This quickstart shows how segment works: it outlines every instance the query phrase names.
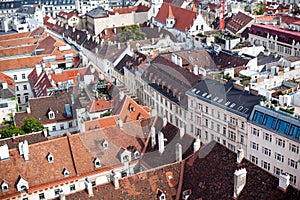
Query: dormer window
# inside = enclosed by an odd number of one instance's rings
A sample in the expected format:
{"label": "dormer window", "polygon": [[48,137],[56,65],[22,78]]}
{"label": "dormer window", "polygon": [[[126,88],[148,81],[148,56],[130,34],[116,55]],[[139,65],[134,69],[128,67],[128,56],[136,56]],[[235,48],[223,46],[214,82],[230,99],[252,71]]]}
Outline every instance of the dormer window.
{"label": "dormer window", "polygon": [[108,141],[106,140],[104,140],[102,144],[102,145],[104,149],[108,149]]}
{"label": "dormer window", "polygon": [[99,158],[95,158],[94,161],[95,168],[100,168],[101,166],[100,159]]}
{"label": "dormer window", "polygon": [[123,162],[128,162],[129,160],[129,156],[128,155],[124,155],[123,158]]}
{"label": "dormer window", "polygon": [[139,151],[135,151],[134,154],[135,159],[139,159],[140,157],[140,152]]}
{"label": "dormer window", "polygon": [[70,173],[69,172],[65,167],[62,172],[65,177],[69,177]]}
{"label": "dormer window", "polygon": [[54,158],[52,154],[50,153],[49,154],[48,152],[47,159],[49,163],[53,163],[54,162]]}
{"label": "dormer window", "polygon": [[18,179],[16,187],[18,191],[23,192],[27,192],[29,188],[28,182],[25,180],[20,176],[19,175],[19,179]]}
{"label": "dormer window", "polygon": [[7,182],[3,180],[1,184],[2,193],[3,192],[7,192],[9,190],[8,183]]}
{"label": "dormer window", "polygon": [[55,114],[52,110],[51,107],[48,113],[48,118],[51,119],[55,119]]}

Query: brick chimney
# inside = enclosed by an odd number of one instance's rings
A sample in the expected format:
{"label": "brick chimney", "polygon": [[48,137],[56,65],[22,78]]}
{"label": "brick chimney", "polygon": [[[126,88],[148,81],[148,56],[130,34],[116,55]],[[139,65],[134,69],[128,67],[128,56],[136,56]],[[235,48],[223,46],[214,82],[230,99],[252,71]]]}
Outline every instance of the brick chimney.
{"label": "brick chimney", "polygon": [[180,138],[182,138],[184,136],[185,132],[185,131],[184,127],[180,127]]}
{"label": "brick chimney", "polygon": [[151,147],[153,148],[156,144],[156,131],[154,126],[152,126],[151,129]]}
{"label": "brick chimney", "polygon": [[162,154],[164,151],[164,134],[161,132],[159,132],[158,136],[158,140],[159,152]]}
{"label": "brick chimney", "polygon": [[245,168],[243,167],[241,167],[236,170],[235,169],[234,176],[234,193],[233,197],[236,199],[239,195],[243,189],[246,184],[246,176],[247,172]]}
{"label": "brick chimney", "polygon": [[282,173],[284,174],[280,174],[279,177],[279,184],[278,188],[281,190],[285,192],[287,188],[289,185],[290,175],[288,174]]}
{"label": "brick chimney", "polygon": [[182,145],[179,143],[177,143],[176,146],[176,161],[182,161]]}

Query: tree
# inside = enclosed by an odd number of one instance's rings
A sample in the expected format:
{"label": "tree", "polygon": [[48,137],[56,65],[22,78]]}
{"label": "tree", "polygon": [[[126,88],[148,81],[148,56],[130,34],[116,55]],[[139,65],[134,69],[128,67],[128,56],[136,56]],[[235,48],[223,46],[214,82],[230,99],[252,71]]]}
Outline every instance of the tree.
{"label": "tree", "polygon": [[265,14],[264,13],[263,5],[259,3],[256,3],[255,7],[256,5],[256,7],[253,11],[254,14],[259,15]]}
{"label": "tree", "polygon": [[123,27],[122,32],[120,34],[119,38],[119,42],[125,42],[131,39],[134,40],[142,40],[146,38],[146,34],[145,33],[141,31],[140,27],[137,25],[130,25],[132,26],[127,26]]}
{"label": "tree", "polygon": [[17,136],[18,135],[22,135],[26,133],[20,128],[18,128],[14,126],[10,126],[5,128],[0,132],[1,134],[1,138],[5,138],[12,137],[13,135]]}
{"label": "tree", "polygon": [[41,131],[44,129],[44,126],[38,121],[34,118],[25,118],[23,122],[23,126],[21,126],[21,129],[26,133],[30,133],[34,132]]}

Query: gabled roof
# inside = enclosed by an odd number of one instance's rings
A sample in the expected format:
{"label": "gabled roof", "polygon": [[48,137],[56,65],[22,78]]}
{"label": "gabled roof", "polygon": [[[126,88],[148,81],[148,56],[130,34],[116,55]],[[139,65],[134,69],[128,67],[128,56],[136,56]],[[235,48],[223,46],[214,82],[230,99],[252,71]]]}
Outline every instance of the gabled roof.
{"label": "gabled roof", "polygon": [[238,12],[238,14],[231,18],[231,19],[226,25],[226,29],[227,29],[234,34],[238,33],[241,30],[250,23],[253,19],[253,18],[241,12]]}
{"label": "gabled roof", "polygon": [[51,83],[48,77],[48,76],[44,70],[41,71],[40,74],[37,74],[37,72],[36,67],[28,76],[29,83],[33,92],[34,97],[48,96],[47,95],[47,89],[51,87],[52,87]]}
{"label": "gabled roof", "polygon": [[[73,112],[71,117],[67,117],[66,111],[65,108],[65,104],[69,104],[72,108],[72,103],[69,94],[65,92],[60,92],[62,93],[56,93],[50,96],[42,97],[31,99],[30,98],[28,104],[30,108],[30,113],[25,112],[17,113],[16,113],[14,118],[16,126],[18,127],[22,126],[24,118],[30,118],[32,117],[44,124],[54,123],[62,121],[67,121],[73,119],[74,114]],[[49,119],[48,117],[48,113],[50,108],[54,111],[55,115],[55,119]]]}
{"label": "gabled roof", "polygon": [[90,113],[99,112],[111,109],[112,108],[112,104],[111,101],[108,101],[104,99],[99,99],[97,100],[93,100],[90,105],[89,107],[89,111]]}
{"label": "gabled roof", "polygon": [[171,9],[174,15],[175,21],[175,23],[174,28],[184,32],[190,29],[194,22],[197,16],[197,12],[191,11],[193,10],[188,10],[174,5],[166,3],[163,3],[155,19],[156,20],[164,24],[166,24],[166,19],[168,18],[169,10]]}
{"label": "gabled roof", "polygon": [[[181,193],[186,190],[192,190],[189,199],[233,199],[234,187],[234,172],[238,167],[236,161],[237,161],[236,154],[220,144],[216,142],[212,142],[201,148],[199,152],[190,158],[185,162],[182,188]],[[250,162],[245,157],[239,166],[245,167],[247,171],[246,184],[237,198],[241,200],[258,199],[299,199],[300,195],[299,191],[291,186],[288,187],[286,193],[279,189],[278,190],[279,180],[275,176]]]}
{"label": "gabled roof", "polygon": [[60,17],[64,18],[69,19],[74,16],[78,17],[78,11],[74,10],[69,12],[61,11],[59,12],[57,16]]}
{"label": "gabled roof", "polygon": [[2,72],[0,70],[0,82],[4,82],[8,84],[8,86],[11,90],[15,90],[15,84],[13,78],[12,78],[9,76],[8,76]]}
{"label": "gabled roof", "polygon": [[35,65],[40,63],[42,61],[43,57],[44,56],[41,55],[37,56],[24,57],[13,59],[0,60],[0,70],[3,71],[19,69],[26,68],[31,68],[35,67]]}
{"label": "gabled roof", "polygon": [[55,47],[56,40],[51,36],[48,36],[48,37],[39,42],[39,44],[37,48],[35,49],[43,50],[43,51],[39,53],[42,54],[51,54],[53,51]]}

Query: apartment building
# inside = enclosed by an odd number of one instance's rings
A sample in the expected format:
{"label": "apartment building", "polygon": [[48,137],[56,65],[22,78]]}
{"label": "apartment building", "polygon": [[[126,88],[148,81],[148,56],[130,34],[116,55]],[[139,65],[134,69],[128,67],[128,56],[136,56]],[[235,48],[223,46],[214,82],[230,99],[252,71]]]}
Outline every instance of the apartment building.
{"label": "apartment building", "polygon": [[253,24],[250,29],[249,35],[249,39],[252,44],[258,45],[262,45],[272,53],[276,53],[283,56],[293,56],[300,57],[300,28],[299,21],[297,21],[289,24],[289,28],[284,28],[278,25],[262,24]]}
{"label": "apartment building", "polygon": [[273,175],[278,176],[282,173],[287,173],[290,177],[290,183],[298,189],[300,186],[299,160],[300,134],[299,119],[281,111],[277,111],[264,106],[256,105],[253,110],[249,119],[248,128],[247,157],[252,162],[273,174]]}
{"label": "apartment building", "polygon": [[234,87],[232,81],[219,82],[219,81],[206,78],[206,79],[200,81],[196,86],[189,90],[186,94],[188,98],[188,112],[187,119],[189,127],[188,127],[187,131],[191,134],[199,137],[204,144],[206,144],[214,140],[224,145],[233,151],[237,151],[240,146],[246,151],[247,147],[247,120],[250,115],[254,105],[258,104],[260,97],[251,94],[247,91],[240,90]]}

